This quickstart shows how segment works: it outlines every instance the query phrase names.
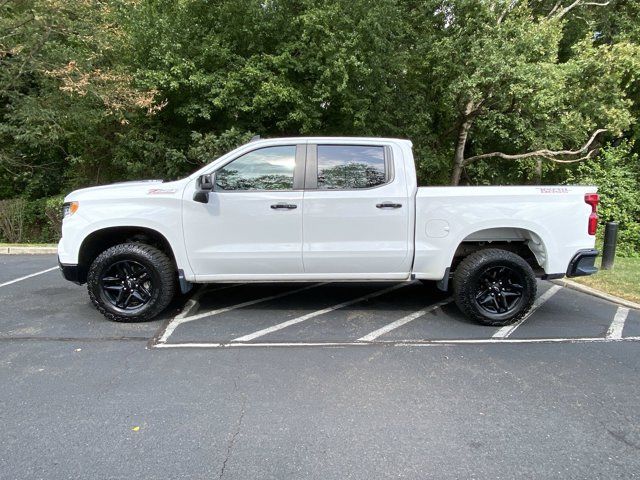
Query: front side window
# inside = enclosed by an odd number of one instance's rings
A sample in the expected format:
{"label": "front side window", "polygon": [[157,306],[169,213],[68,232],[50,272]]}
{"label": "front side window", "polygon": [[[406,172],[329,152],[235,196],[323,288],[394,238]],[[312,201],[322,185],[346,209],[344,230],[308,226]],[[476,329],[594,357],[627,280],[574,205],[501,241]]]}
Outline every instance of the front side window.
{"label": "front side window", "polygon": [[318,180],[317,189],[348,189],[369,188],[384,184],[387,179],[385,164],[384,147],[380,146],[325,145],[318,145],[317,150]]}
{"label": "front side window", "polygon": [[293,190],[296,146],[276,146],[258,149],[242,155],[216,172],[215,178],[216,190],[229,191],[274,190]]}

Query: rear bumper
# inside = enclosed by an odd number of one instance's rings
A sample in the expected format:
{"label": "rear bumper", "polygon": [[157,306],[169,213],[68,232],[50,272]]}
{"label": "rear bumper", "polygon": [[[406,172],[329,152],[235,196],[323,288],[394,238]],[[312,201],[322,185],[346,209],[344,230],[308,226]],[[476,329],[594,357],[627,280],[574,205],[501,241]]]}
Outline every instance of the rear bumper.
{"label": "rear bumper", "polygon": [[595,262],[596,258],[599,253],[597,249],[586,249],[578,251],[569,264],[567,272],[567,277],[574,277],[591,275],[597,272],[599,270],[595,266]]}
{"label": "rear bumper", "polygon": [[62,276],[67,280],[80,285],[85,282],[85,278],[83,278],[83,273],[81,268],[77,265],[62,264],[58,258],[58,263]]}

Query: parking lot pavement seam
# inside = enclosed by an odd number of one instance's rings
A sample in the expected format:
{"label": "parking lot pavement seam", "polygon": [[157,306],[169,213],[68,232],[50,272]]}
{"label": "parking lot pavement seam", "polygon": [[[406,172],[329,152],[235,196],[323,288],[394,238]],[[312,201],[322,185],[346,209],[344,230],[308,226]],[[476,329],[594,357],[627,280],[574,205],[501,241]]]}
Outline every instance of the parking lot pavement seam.
{"label": "parking lot pavement seam", "polygon": [[411,282],[407,283],[400,283],[384,289],[350,300],[319,310],[312,312],[272,326],[265,328],[249,334],[233,339],[232,342],[247,342],[259,337],[275,332],[310,319],[333,311],[341,308],[365,301],[385,294],[411,284]]}
{"label": "parking lot pavement seam", "polygon": [[567,338],[507,339],[453,339],[396,341],[398,340],[387,341],[381,340],[370,342],[353,341],[349,342],[254,342],[242,343],[238,342],[186,343],[179,343],[171,344],[167,343],[154,345],[154,348],[192,348],[196,349],[207,348],[266,348],[305,347],[348,347],[353,346],[368,347],[390,347],[435,346],[484,345],[542,344],[572,344],[605,343],[640,342],[640,336],[631,336],[617,339],[601,337]]}
{"label": "parking lot pavement seam", "polygon": [[148,337],[129,336],[95,337],[66,337],[40,336],[0,336],[0,342],[7,341],[44,341],[67,342],[100,342],[123,341],[147,341]]}
{"label": "parking lot pavement seam", "polygon": [[499,339],[508,337],[529,318],[533,315],[533,313],[545,303],[563,287],[559,285],[554,285],[537,298],[529,311],[524,317],[515,323],[501,328],[495,332],[492,338]]}
{"label": "parking lot pavement seam", "polygon": [[403,317],[380,328],[358,339],[358,341],[363,342],[372,341],[383,335],[392,331],[412,321],[425,315],[426,314],[452,302],[454,298],[450,297],[442,301],[438,302],[423,309]]}

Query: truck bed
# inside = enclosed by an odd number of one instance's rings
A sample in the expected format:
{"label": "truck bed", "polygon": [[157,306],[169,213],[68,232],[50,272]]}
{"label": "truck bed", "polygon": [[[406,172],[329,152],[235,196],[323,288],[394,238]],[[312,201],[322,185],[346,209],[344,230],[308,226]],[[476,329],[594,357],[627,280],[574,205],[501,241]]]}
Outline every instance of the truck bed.
{"label": "truck bed", "polygon": [[594,248],[595,236],[588,234],[588,220],[592,207],[585,202],[585,194],[597,192],[597,188],[593,186],[540,186],[484,187],[418,187],[416,195],[415,254],[414,271],[417,278],[430,279],[442,279],[452,262],[456,251],[461,242],[476,242],[488,239],[510,242],[525,242],[534,254],[545,273],[549,275],[564,274],[569,263],[578,250]]}

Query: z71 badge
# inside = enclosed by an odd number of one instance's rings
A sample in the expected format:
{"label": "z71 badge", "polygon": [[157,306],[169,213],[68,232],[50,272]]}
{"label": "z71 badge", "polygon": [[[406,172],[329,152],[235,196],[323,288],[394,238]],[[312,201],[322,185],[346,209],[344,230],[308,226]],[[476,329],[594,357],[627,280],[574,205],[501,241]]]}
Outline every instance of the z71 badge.
{"label": "z71 badge", "polygon": [[540,193],[545,194],[559,194],[570,193],[569,188],[565,187],[538,187]]}

